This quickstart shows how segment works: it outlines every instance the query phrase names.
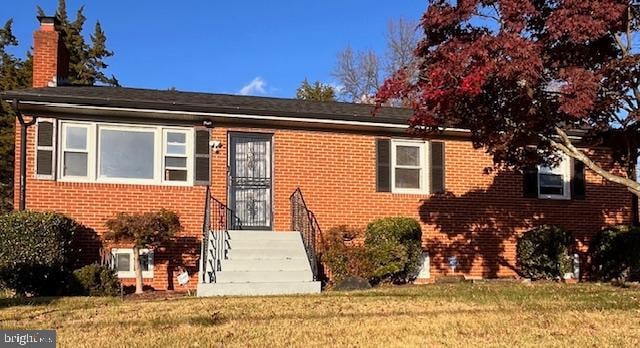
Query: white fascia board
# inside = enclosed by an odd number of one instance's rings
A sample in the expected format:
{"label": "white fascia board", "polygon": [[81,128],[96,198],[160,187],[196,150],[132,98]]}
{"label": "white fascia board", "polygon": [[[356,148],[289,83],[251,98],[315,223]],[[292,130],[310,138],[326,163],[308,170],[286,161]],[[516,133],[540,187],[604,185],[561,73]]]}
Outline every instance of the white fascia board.
{"label": "white fascia board", "polygon": [[[399,124],[379,122],[356,121],[329,119],[303,118],[284,116],[254,115],[246,114],[200,112],[168,110],[128,108],[93,106],[65,103],[59,103],[28,101],[21,101],[21,104],[30,105],[36,105],[55,108],[65,108],[98,111],[120,111],[147,114],[154,114],[183,115],[218,118],[227,118],[243,120],[270,121],[275,121],[324,125],[365,126],[401,130],[410,128],[408,124]],[[457,128],[444,128],[445,131],[465,133],[470,133],[469,130]]]}

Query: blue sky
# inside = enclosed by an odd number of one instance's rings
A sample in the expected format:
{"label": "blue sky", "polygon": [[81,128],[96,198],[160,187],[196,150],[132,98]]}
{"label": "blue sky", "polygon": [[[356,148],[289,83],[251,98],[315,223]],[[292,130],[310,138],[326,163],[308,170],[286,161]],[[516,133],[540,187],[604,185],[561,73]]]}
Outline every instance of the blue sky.
{"label": "blue sky", "polygon": [[[174,87],[180,90],[226,93],[238,93],[244,88],[249,94],[288,97],[294,96],[296,87],[305,78],[331,83],[336,53],[349,44],[355,49],[372,49],[383,53],[387,21],[401,17],[418,20],[427,5],[425,0],[380,1],[338,0],[234,1],[164,1],[136,0],[85,1],[67,0],[68,13],[74,18],[77,7],[84,4],[87,18],[85,28],[87,37],[96,20],[100,20],[108,38],[108,46],[116,55],[108,60],[108,72],[116,75],[124,86],[163,89]],[[22,55],[32,45],[32,32],[37,26],[35,7],[39,4],[49,14],[55,11],[57,0],[19,0],[3,5],[0,22],[14,17],[14,33],[20,41],[20,46],[14,53]]]}

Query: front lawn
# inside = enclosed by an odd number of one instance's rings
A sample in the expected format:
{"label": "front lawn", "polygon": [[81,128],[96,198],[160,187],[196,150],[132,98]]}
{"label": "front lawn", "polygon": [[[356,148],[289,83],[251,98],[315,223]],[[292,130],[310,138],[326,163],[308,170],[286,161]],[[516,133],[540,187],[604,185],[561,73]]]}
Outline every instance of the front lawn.
{"label": "front lawn", "polygon": [[61,346],[121,347],[130,346],[201,346],[367,346],[579,346],[640,346],[640,289],[625,289],[608,285],[588,284],[571,285],[555,284],[524,285],[509,283],[490,283],[486,284],[450,284],[385,288],[359,292],[331,292],[308,296],[234,298],[179,298],[148,300],[93,298],[38,299],[29,303],[8,299],[0,300],[0,327],[5,328],[55,328]]}

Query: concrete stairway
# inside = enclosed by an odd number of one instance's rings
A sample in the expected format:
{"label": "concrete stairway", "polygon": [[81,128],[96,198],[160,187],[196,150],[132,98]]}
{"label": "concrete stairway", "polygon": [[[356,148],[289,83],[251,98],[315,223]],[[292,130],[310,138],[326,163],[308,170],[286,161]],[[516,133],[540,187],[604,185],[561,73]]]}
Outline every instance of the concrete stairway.
{"label": "concrete stairway", "polygon": [[320,282],[313,280],[313,276],[300,233],[296,232],[283,232],[237,230],[229,232],[229,241],[228,259],[222,260],[221,271],[216,272],[214,283],[198,283],[197,296],[252,295],[269,295],[315,293],[320,293]]}

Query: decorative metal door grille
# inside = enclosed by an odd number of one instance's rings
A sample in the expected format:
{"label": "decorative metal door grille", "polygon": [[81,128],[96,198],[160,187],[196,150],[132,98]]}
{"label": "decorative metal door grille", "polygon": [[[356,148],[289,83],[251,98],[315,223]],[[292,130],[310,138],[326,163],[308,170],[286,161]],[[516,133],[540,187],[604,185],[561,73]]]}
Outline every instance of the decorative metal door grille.
{"label": "decorative metal door grille", "polygon": [[230,199],[231,207],[245,229],[271,229],[272,209],[272,165],[271,136],[255,134],[232,134],[230,142]]}

